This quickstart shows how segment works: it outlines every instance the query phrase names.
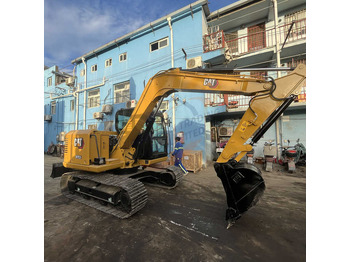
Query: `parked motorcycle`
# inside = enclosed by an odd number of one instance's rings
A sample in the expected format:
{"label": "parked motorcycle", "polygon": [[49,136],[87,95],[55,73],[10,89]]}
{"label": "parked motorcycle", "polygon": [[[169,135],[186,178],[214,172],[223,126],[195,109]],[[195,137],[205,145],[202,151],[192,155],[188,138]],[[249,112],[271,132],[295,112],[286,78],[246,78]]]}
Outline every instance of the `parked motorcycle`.
{"label": "parked motorcycle", "polygon": [[300,139],[297,139],[297,144],[293,146],[289,146],[291,140],[287,140],[288,144],[287,146],[282,146],[282,152],[281,156],[282,156],[281,164],[287,164],[288,170],[288,172],[293,173],[296,169],[296,165],[306,165],[306,150],[305,146],[301,143],[299,143]]}

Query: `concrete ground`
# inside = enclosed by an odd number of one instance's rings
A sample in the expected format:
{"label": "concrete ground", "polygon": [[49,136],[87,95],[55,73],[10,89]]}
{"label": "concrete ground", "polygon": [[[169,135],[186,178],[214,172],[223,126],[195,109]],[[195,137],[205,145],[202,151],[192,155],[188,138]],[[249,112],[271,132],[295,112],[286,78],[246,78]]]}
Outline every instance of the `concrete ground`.
{"label": "concrete ground", "polygon": [[258,204],[247,212],[227,231],[225,218],[226,204],[225,192],[219,179],[211,166],[195,174],[189,173],[177,188],[170,190],[147,186],[149,200],[145,208],[127,220],[121,220],[96,210],[62,196],[59,189],[60,178],[50,179],[52,163],[61,162],[61,158],[45,155],[44,190],[45,194],[44,241],[44,261],[239,261],[306,261],[306,185],[305,168],[298,166],[296,174],[290,174],[281,166],[275,164],[273,172],[262,172],[266,185],[265,193]]}

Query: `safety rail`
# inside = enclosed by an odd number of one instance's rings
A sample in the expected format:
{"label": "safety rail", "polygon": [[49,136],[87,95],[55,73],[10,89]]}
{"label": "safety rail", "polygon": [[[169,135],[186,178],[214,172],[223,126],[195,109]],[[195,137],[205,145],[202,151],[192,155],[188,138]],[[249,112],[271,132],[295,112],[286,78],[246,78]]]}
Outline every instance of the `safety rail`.
{"label": "safety rail", "polygon": [[[205,96],[205,105],[206,107],[211,106],[213,107],[226,105],[227,109],[236,109],[237,111],[241,110],[245,110],[247,106],[248,107],[251,96],[236,95],[222,94],[218,94],[206,93]],[[301,91],[297,98],[293,103],[293,104],[302,103],[306,103],[306,87],[304,86]]]}
{"label": "safety rail", "polygon": [[204,53],[212,51],[223,48],[224,46],[225,41],[224,36],[224,32],[221,30],[210,34],[208,34],[203,36],[203,49]]}
{"label": "safety rail", "polygon": [[[225,41],[225,34],[222,30],[209,34],[203,36],[203,51],[208,52],[216,50],[222,48],[227,48],[230,52],[232,56],[238,56],[249,53],[268,48],[274,47],[276,42],[275,31],[274,27],[273,29],[262,30],[259,32],[253,33],[240,37],[236,38],[232,40]],[[277,28],[277,36],[281,45],[285,43],[289,43],[303,39],[306,39],[306,18],[283,25]],[[285,42],[285,40],[288,35],[288,38]]]}

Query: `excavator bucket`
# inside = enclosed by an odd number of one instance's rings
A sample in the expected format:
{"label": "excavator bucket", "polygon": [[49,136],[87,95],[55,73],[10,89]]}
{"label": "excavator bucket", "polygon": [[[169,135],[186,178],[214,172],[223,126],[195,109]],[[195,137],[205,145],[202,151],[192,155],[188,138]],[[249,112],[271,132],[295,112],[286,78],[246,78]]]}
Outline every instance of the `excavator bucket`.
{"label": "excavator bucket", "polygon": [[265,184],[260,171],[256,166],[246,163],[237,163],[232,160],[226,163],[215,163],[214,166],[218,176],[221,180],[226,193],[228,208],[226,212],[226,219],[228,222],[228,228],[238,219],[240,218],[243,213],[256,204],[262,195],[265,189]]}

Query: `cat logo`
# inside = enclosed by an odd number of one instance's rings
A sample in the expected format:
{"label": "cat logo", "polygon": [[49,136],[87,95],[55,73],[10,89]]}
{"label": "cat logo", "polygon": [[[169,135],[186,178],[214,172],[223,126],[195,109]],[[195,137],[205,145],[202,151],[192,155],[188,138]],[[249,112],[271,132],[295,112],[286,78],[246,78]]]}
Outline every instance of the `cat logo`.
{"label": "cat logo", "polygon": [[216,88],[218,85],[218,80],[214,79],[206,79],[208,78],[204,79],[204,86],[208,86],[210,88]]}
{"label": "cat logo", "polygon": [[74,141],[74,146],[80,148],[78,149],[82,149],[84,146],[84,142],[83,138],[75,138]]}

